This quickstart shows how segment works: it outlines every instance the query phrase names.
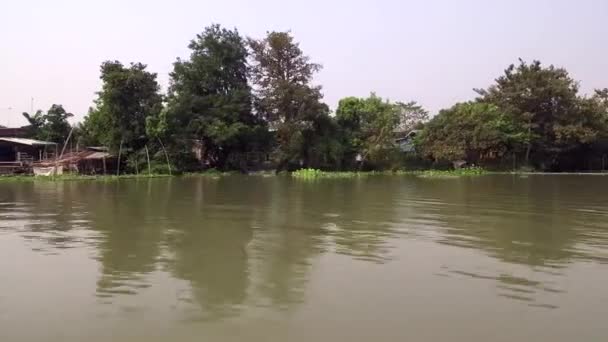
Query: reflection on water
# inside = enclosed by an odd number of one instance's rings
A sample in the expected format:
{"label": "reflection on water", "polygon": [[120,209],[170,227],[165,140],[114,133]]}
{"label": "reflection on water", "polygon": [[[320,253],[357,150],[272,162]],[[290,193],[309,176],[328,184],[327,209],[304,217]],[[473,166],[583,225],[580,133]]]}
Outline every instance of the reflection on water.
{"label": "reflection on water", "polygon": [[[424,310],[409,305],[418,302],[431,311],[453,301],[453,310],[472,310],[466,305],[458,305],[457,297],[472,303],[482,301],[497,307],[506,307],[568,314],[576,308],[575,292],[580,290],[579,281],[606,282],[608,266],[608,178],[585,176],[539,176],[535,177],[499,176],[443,180],[406,177],[383,177],[338,181],[301,182],[281,177],[232,177],[219,179],[194,178],[137,180],[113,182],[64,182],[0,183],[0,253],[7,268],[2,277],[13,279],[0,286],[0,309],[16,314],[12,317],[0,315],[0,331],[8,331],[9,337],[26,336],[14,326],[30,315],[27,304],[17,299],[30,297],[43,298],[30,308],[38,312],[33,321],[44,321],[45,311],[62,304],[57,297],[45,297],[39,292],[56,290],[74,304],[75,316],[83,319],[82,334],[102,340],[106,333],[99,320],[122,319],[114,327],[129,323],[129,332],[141,325],[143,332],[161,330],[167,338],[191,337],[189,327],[198,324],[213,324],[207,335],[227,340],[234,320],[253,333],[248,324],[261,326],[293,317],[292,325],[274,328],[272,338],[285,338],[281,329],[292,332],[291,340],[306,340],[313,337],[314,325],[323,326],[321,317],[329,314],[361,319],[366,315],[379,317],[393,313],[427,324],[451,324],[424,319]],[[401,330],[387,317],[377,326],[387,336],[428,338]],[[600,286],[586,294],[608,301],[608,291]],[[598,333],[604,327],[592,318],[589,334]],[[164,323],[162,328],[140,320],[151,316]],[[606,303],[599,304],[588,315],[606,312]],[[39,335],[66,341],[70,335],[44,335],[43,327]],[[136,338],[126,333],[112,337],[120,341]],[[337,325],[325,329],[345,338]],[[50,284],[26,281],[35,279],[53,280]],[[436,299],[423,300],[431,290]],[[353,340],[363,339],[365,335],[353,333]],[[375,304],[364,306],[371,299]]]}

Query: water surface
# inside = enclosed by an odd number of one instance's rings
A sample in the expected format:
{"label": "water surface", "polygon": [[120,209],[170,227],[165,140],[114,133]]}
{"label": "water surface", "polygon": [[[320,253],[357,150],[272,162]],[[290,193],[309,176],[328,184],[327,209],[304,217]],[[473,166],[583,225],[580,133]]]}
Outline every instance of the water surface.
{"label": "water surface", "polygon": [[528,176],[495,175],[472,178],[432,179],[381,176],[350,180],[297,181],[286,177],[253,177],[145,179],[110,182],[0,182],[0,341],[262,341],[569,341],[606,341],[608,332],[608,176]]}

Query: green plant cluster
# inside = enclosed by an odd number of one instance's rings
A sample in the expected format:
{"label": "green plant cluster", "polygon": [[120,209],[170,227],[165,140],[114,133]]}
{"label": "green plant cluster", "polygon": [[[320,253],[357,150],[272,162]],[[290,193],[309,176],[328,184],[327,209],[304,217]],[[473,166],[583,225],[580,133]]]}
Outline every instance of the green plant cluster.
{"label": "green plant cluster", "polygon": [[450,170],[429,170],[415,171],[405,170],[383,171],[349,172],[339,172],[325,171],[310,168],[297,170],[291,173],[291,176],[297,179],[311,180],[318,179],[342,179],[357,178],[373,176],[415,176],[427,178],[446,178],[457,177],[478,176],[487,174],[489,172],[480,167],[468,167],[470,168],[465,168]]}
{"label": "green plant cluster", "polygon": [[[247,171],[273,168],[279,171],[293,171],[300,168],[339,171],[380,171],[400,169],[448,169],[454,164],[480,165],[488,169],[513,170],[524,168],[546,171],[608,170],[608,89],[598,89],[589,96],[580,94],[579,85],[565,69],[532,61],[511,65],[488,87],[476,90],[478,97],[472,101],[455,104],[433,116],[415,102],[390,101],[373,93],[366,97],[345,97],[338,102],[334,114],[323,100],[322,86],[313,83],[316,75],[322,66],[311,61],[290,32],[269,32],[259,39],[245,38],[236,30],[211,24],[189,43],[190,56],[175,60],[167,93],[162,93],[155,74],[142,63],[123,64],[118,61],[105,61],[100,68],[101,87],[94,105],[73,133],[77,146],[105,145],[122,158],[121,171],[129,173],[146,172],[149,159],[152,172],[165,173],[196,172],[206,169]],[[41,112],[25,114],[32,126],[32,136],[63,142],[69,131],[68,118],[72,116],[59,105],[55,105],[45,114]],[[350,173],[333,173],[331,177],[352,177]],[[314,171],[304,177],[321,177]]]}
{"label": "green plant cluster", "polygon": [[414,174],[420,177],[427,178],[446,178],[461,177],[478,176],[483,175],[488,173],[485,169],[478,167],[469,167],[471,168],[466,168],[451,170],[427,170],[414,172]]}
{"label": "green plant cluster", "polygon": [[314,179],[325,179],[329,178],[334,179],[345,179],[352,178],[365,177],[374,174],[373,172],[332,172],[324,171],[317,169],[309,168],[301,169],[291,172],[291,176],[297,179],[311,180]]}

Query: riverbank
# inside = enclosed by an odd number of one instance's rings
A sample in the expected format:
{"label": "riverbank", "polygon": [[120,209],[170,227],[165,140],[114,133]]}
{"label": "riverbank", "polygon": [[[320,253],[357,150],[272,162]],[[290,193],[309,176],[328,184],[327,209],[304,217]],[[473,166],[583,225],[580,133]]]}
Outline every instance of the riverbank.
{"label": "riverbank", "polygon": [[300,180],[339,179],[348,179],[365,178],[379,176],[413,176],[423,178],[445,179],[450,178],[471,177],[487,175],[515,175],[523,177],[534,176],[566,176],[570,175],[587,176],[608,176],[608,172],[564,172],[560,173],[519,171],[490,171],[480,168],[467,168],[454,170],[415,170],[373,171],[323,171],[316,169],[303,169],[291,172],[282,172],[278,174],[272,171],[264,171],[245,174],[234,171],[220,171],[214,170],[173,175],[165,174],[134,174],[112,175],[88,175],[68,174],[55,176],[9,175],[0,176],[0,182],[31,182],[35,181],[50,182],[75,181],[103,181],[107,182],[128,179],[145,179],[179,177],[185,178],[194,177],[205,177],[215,179],[237,175],[243,175],[253,177],[290,177]]}
{"label": "riverbank", "polygon": [[14,175],[0,176],[0,182],[28,182],[37,181],[50,182],[73,181],[116,181],[122,179],[135,179],[158,178],[162,178],[173,177],[167,174],[135,175],[128,174],[122,175],[88,175],[66,174],[65,175],[49,176],[19,175]]}

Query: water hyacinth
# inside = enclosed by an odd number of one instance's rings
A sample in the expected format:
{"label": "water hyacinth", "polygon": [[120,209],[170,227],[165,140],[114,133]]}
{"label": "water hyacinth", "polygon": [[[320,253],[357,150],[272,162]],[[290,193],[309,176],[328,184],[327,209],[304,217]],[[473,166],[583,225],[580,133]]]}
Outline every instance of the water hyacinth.
{"label": "water hyacinth", "polygon": [[292,172],[291,176],[298,179],[302,179],[309,180],[313,179],[334,178],[340,178],[344,179],[362,177],[370,175],[374,173],[366,172],[330,172],[324,171],[317,169],[308,168],[306,169],[302,169]]}
{"label": "water hyacinth", "polygon": [[356,178],[372,176],[393,176],[397,175],[406,176],[415,176],[427,178],[447,178],[471,176],[478,176],[488,173],[483,168],[475,167],[467,168],[452,170],[435,170],[413,171],[402,170],[379,172],[375,171],[367,172],[332,172],[309,168],[295,171],[291,173],[292,177],[299,179],[311,180],[316,179],[341,179]]}

